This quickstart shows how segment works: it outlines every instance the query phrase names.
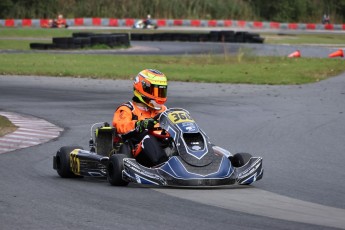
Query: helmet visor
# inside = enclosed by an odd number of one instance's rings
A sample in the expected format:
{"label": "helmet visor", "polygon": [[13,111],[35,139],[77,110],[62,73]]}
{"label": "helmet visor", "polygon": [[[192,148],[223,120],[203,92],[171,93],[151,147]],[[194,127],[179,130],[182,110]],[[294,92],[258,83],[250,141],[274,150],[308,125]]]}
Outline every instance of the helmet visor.
{"label": "helmet visor", "polygon": [[142,87],[144,92],[146,92],[148,94],[154,96],[152,97],[165,98],[167,97],[167,86],[165,85],[157,85],[148,83],[143,81]]}

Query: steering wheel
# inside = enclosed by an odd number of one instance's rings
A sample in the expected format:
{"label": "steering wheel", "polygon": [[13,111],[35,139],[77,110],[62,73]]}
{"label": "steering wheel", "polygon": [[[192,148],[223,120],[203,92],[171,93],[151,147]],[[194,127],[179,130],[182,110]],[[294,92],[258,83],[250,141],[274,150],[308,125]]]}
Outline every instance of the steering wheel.
{"label": "steering wheel", "polygon": [[160,115],[163,113],[161,112],[157,114],[152,118],[156,121],[158,121],[160,117]]}
{"label": "steering wheel", "polygon": [[[155,130],[155,129],[153,130],[149,130],[148,133],[153,136],[159,139],[165,139],[170,137],[170,134],[164,130],[163,129],[159,129]],[[160,130],[162,131],[160,133],[154,132],[157,131]]]}
{"label": "steering wheel", "polygon": [[[165,130],[160,127],[156,127],[158,128],[154,128],[153,130],[149,130],[149,134],[159,139],[163,139],[171,137],[170,136],[170,134]],[[159,113],[152,118],[156,121],[158,121],[161,114],[162,113]],[[156,132],[158,131],[162,131],[160,133]]]}

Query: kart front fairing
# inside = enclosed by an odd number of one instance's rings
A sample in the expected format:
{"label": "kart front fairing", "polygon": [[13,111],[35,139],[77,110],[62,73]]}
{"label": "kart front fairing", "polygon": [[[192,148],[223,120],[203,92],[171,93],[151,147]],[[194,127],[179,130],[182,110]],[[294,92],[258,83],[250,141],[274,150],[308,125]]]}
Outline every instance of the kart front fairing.
{"label": "kart front fairing", "polygon": [[160,127],[164,130],[168,132],[174,143],[177,149],[178,155],[185,161],[189,164],[195,166],[202,167],[208,165],[212,162],[214,153],[212,148],[211,143],[205,133],[201,130],[197,124],[191,117],[188,111],[181,109],[170,109],[161,114],[159,121]]}
{"label": "kart front fairing", "polygon": [[259,179],[262,174],[262,159],[258,157],[254,157],[244,166],[240,168],[233,167],[227,155],[231,153],[224,150],[227,154],[215,150],[205,133],[202,131],[186,110],[177,108],[175,109],[170,109],[162,113],[159,118],[160,127],[164,130],[169,133],[171,140],[175,147],[177,152],[164,163],[158,166],[150,168],[140,165],[135,159],[129,158],[124,159],[124,169],[122,173],[124,179],[128,181],[143,184],[150,184],[166,186],[209,186],[226,185],[238,183],[243,184],[249,184]]}

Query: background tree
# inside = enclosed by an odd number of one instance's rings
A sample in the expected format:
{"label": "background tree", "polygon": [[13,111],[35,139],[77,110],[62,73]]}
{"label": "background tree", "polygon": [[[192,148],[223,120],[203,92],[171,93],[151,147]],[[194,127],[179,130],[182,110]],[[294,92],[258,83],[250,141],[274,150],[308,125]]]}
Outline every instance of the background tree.
{"label": "background tree", "polygon": [[145,18],[147,14],[151,14],[153,18],[196,19],[222,19],[245,20],[276,21],[279,22],[295,22],[320,23],[323,13],[330,15],[332,23],[344,23],[345,17],[345,0],[281,0],[277,1],[265,0],[96,0],[44,0],[0,0],[0,18],[54,18],[61,12],[66,18],[83,17],[100,17],[123,18]]}

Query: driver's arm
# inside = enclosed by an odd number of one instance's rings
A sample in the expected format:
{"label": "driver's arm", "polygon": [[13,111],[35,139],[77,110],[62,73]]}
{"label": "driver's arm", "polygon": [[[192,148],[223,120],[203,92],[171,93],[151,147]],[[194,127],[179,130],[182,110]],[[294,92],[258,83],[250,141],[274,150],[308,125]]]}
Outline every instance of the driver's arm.
{"label": "driver's arm", "polygon": [[132,111],[126,106],[120,106],[115,112],[113,117],[113,121],[112,123],[114,127],[116,127],[117,132],[120,134],[126,134],[130,132],[135,130],[135,124],[137,120],[132,120]]}

